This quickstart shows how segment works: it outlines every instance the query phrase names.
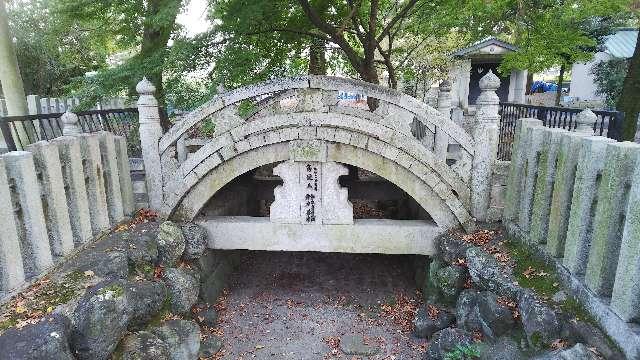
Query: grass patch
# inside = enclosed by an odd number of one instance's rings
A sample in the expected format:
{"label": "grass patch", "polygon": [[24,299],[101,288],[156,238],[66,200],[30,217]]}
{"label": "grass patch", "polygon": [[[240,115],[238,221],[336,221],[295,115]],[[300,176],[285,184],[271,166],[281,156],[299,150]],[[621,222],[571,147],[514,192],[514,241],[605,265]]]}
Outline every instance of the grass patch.
{"label": "grass patch", "polygon": [[507,241],[504,245],[508,251],[514,264],[513,275],[521,286],[527,288],[534,290],[539,295],[545,297],[551,297],[560,289],[559,285],[559,281],[554,269],[539,258],[536,255],[530,248],[515,241]]}

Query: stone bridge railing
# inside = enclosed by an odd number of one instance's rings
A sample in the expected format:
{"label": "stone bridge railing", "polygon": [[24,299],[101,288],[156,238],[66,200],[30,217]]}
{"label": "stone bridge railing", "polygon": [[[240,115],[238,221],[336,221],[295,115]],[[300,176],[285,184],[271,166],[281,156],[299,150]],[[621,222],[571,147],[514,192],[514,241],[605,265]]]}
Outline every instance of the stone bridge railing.
{"label": "stone bridge railing", "polygon": [[[166,134],[161,133],[157,100],[153,96],[155,88],[146,79],[138,84],[140,124],[140,135],[147,175],[150,206],[169,216],[178,211],[180,203],[207,173],[229,160],[262,147],[302,139],[327,141],[357,147],[377,154],[403,167],[427,183],[442,199],[462,224],[468,224],[471,218],[486,221],[490,200],[492,168],[495,161],[497,145],[498,99],[495,93],[500,81],[492,72],[481,80],[482,94],[478,101],[478,110],[472,135],[451,120],[448,82],[442,84],[437,110],[417,100],[394,90],[350,79],[316,76],[275,80],[222,93],[204,105],[180,118]],[[351,106],[339,103],[338,91],[346,91],[365,95],[375,106]],[[203,136],[198,132],[207,121],[215,124],[213,135]]]}
{"label": "stone bridge railing", "polygon": [[510,168],[504,214],[504,222],[510,233],[533,245],[559,266],[559,271],[593,315],[610,334],[616,334],[615,338],[630,339],[625,352],[640,353],[638,339],[640,316],[640,145],[629,142],[619,142],[600,136],[591,136],[595,115],[587,110],[579,115],[577,132],[543,127],[539,120],[520,119],[516,132],[516,142]]}
{"label": "stone bridge railing", "polygon": [[134,212],[134,199],[125,139],[107,132],[91,134],[80,134],[77,116],[67,112],[63,117],[65,135],[50,141],[41,141],[28,146],[26,151],[13,151],[0,156],[0,279],[0,298],[40,275],[78,248],[110,228]]}

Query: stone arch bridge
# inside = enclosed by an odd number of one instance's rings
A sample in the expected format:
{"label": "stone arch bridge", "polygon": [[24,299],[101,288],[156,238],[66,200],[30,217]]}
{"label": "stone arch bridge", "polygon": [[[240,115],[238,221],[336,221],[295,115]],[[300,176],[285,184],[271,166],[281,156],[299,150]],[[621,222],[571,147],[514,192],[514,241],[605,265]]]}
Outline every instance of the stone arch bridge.
{"label": "stone arch bridge", "polygon": [[[243,248],[265,250],[302,250],[431,254],[434,250],[432,238],[443,232],[458,226],[469,232],[477,220],[485,220],[489,203],[491,175],[497,145],[498,99],[495,92],[499,85],[499,79],[491,72],[481,81],[482,93],[471,135],[450,118],[450,87],[446,81],[441,86],[437,109],[394,90],[351,79],[320,76],[278,79],[222,93],[193,111],[182,116],[163,134],[153,85],[145,79],[138,84],[141,140],[151,207],[173,220],[194,220],[209,200],[223,187],[242,174],[265,165],[280,163],[273,170],[285,182],[276,188],[269,218],[220,217],[202,220],[211,232],[210,246],[216,248]],[[347,190],[339,185],[337,177],[348,174],[344,163],[375,173],[403,190],[425,210],[433,221],[353,220],[353,210],[347,199]],[[372,106],[363,101],[340,101],[340,93],[361,94]],[[212,136],[202,136],[202,125],[216,124]]]}

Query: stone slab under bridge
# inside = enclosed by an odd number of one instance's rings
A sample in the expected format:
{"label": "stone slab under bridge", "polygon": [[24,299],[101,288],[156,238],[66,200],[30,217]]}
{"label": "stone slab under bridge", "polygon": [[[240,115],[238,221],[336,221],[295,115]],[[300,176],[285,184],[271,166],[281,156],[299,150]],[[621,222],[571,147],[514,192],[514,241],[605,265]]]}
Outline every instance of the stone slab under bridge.
{"label": "stone slab under bridge", "polygon": [[274,223],[265,217],[221,216],[197,219],[198,223],[206,228],[209,236],[208,247],[215,249],[237,249],[279,251],[307,251],[361,253],[412,254],[433,255],[437,252],[435,238],[445,231],[432,222],[421,220],[355,219],[353,224],[328,225],[308,224],[288,224]]}

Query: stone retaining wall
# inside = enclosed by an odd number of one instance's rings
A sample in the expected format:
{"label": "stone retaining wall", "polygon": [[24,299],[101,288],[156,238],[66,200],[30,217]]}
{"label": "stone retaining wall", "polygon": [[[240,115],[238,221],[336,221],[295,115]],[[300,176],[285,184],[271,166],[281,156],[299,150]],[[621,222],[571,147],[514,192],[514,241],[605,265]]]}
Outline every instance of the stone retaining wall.
{"label": "stone retaining wall", "polygon": [[10,152],[0,156],[0,204],[0,226],[2,233],[0,244],[0,298],[23,285],[29,280],[42,274],[65,257],[81,246],[133,213],[135,209],[126,140],[107,132],[74,136],[64,136],[51,141],[44,141],[29,145],[25,151]]}
{"label": "stone retaining wall", "polygon": [[[520,119],[517,126],[514,153],[510,167],[503,219],[509,232],[522,240],[538,247],[543,254],[554,259],[557,264],[571,275],[572,288],[582,287],[581,297],[595,317],[612,336],[637,345],[625,350],[638,351],[640,302],[640,145],[629,142],[618,142],[602,137],[543,127],[540,121],[532,119]],[[611,308],[610,312],[594,311],[603,307]]]}

